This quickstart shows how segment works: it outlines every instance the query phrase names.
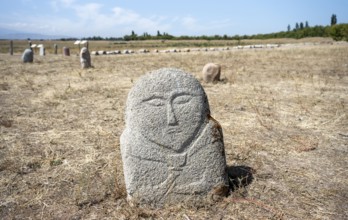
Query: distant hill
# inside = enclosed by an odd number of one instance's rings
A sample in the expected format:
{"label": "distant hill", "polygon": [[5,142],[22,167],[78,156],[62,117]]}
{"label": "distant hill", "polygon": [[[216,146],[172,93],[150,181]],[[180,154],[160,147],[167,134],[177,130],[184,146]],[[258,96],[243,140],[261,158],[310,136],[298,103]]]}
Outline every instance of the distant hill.
{"label": "distant hill", "polygon": [[25,40],[29,38],[32,40],[49,40],[65,38],[70,38],[69,36],[57,35],[48,35],[37,33],[26,33],[20,32],[13,30],[2,28],[0,28],[0,39],[3,40]]}

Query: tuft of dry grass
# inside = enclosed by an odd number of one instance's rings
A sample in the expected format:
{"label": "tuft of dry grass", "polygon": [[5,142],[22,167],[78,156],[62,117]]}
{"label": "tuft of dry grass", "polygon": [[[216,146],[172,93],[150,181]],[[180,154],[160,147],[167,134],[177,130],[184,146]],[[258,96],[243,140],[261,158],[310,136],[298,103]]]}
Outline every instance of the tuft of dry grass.
{"label": "tuft of dry grass", "polygon": [[[320,44],[257,50],[239,50],[166,54],[143,54],[91,57],[95,68],[82,70],[77,56],[64,57],[60,55],[36,56],[33,64],[20,63],[20,55],[11,56],[0,53],[0,219],[7,219],[243,219],[348,219],[347,205],[348,193],[348,117],[347,113],[348,99],[348,46],[344,44]],[[132,206],[127,203],[120,150],[119,138],[124,128],[124,110],[126,97],[133,84],[142,74],[163,67],[175,67],[190,72],[200,80],[208,96],[213,117],[219,121],[223,129],[231,191],[228,197],[217,200],[193,201],[162,208]],[[207,62],[221,63],[223,81],[216,84],[207,84],[202,81],[201,70]]]}

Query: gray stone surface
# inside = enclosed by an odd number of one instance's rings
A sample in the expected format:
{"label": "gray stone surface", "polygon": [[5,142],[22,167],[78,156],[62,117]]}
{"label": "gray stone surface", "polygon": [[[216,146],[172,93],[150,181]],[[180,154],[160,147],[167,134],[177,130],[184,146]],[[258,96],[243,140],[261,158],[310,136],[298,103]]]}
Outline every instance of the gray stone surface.
{"label": "gray stone surface", "polygon": [[63,55],[66,56],[70,56],[70,48],[66,47],[63,47]]}
{"label": "gray stone surface", "polygon": [[98,54],[101,55],[106,55],[106,51],[100,50],[102,51],[98,51]]}
{"label": "gray stone surface", "polygon": [[11,39],[10,44],[9,52],[11,56],[12,54],[13,56],[13,42]]}
{"label": "gray stone surface", "polygon": [[145,203],[155,205],[161,205],[165,203],[173,203],[207,196],[212,192],[223,189],[227,194],[228,184],[222,130],[218,122],[211,117],[207,97],[201,85],[193,76],[178,69],[165,68],[150,73],[140,78],[129,93],[126,106],[126,127],[121,136],[121,149],[126,187],[129,200],[140,204]]}
{"label": "gray stone surface", "polygon": [[22,61],[25,63],[31,63],[33,62],[34,54],[32,50],[33,49],[25,49],[25,50],[22,55]]}
{"label": "gray stone surface", "polygon": [[41,56],[45,56],[46,55],[46,51],[44,46],[43,46],[39,48],[41,49],[40,50],[39,55]]}
{"label": "gray stone surface", "polygon": [[208,83],[212,82],[216,82],[220,80],[221,68],[221,66],[219,64],[209,63],[203,67],[202,73],[203,75],[203,80]]}
{"label": "gray stone surface", "polygon": [[58,45],[56,44],[54,44],[54,54],[57,54],[58,52]]}
{"label": "gray stone surface", "polygon": [[91,59],[90,54],[87,48],[85,47],[83,47],[80,52],[80,57],[81,67],[84,68],[90,68],[91,66]]}

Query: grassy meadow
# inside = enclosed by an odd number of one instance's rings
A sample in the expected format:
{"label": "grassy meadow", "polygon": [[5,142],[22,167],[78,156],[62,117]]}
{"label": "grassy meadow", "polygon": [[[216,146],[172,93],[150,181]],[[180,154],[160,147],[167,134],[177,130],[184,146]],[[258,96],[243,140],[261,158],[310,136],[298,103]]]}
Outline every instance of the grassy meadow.
{"label": "grassy meadow", "polygon": [[[241,41],[233,40],[158,40],[136,41],[89,41],[89,50],[92,51],[106,50],[104,51],[123,50],[127,49],[132,50],[147,49],[151,51],[156,49],[187,48],[201,48],[224,47],[231,47],[241,45],[270,44],[304,43],[333,43],[332,38],[308,38],[304,39],[280,39],[258,40],[239,40]],[[46,54],[54,54],[54,44],[57,44],[58,48],[58,53],[62,55],[62,47],[69,47],[71,54],[79,54],[79,49],[86,45],[75,45],[73,41],[44,40],[31,40],[31,43],[36,45],[43,44],[46,49]],[[21,54],[25,49],[29,47],[29,41],[25,40],[17,40],[13,42],[14,54]],[[9,53],[10,41],[6,40],[0,40],[0,53]],[[39,48],[34,48],[34,52],[39,55]]]}
{"label": "grassy meadow", "polygon": [[[36,52],[33,64],[23,64],[20,57],[28,41],[15,41],[15,55],[8,55],[8,41],[0,41],[0,219],[206,219],[348,219],[348,44],[325,39],[281,40],[276,41],[243,41],[242,44],[297,43],[270,49],[237,49],[218,51],[174,53],[152,53],[142,54],[91,56],[94,68],[83,70],[80,66],[77,47],[71,42],[49,42],[46,56],[39,56]],[[202,84],[208,96],[212,115],[222,125],[229,175],[231,182],[231,194],[219,201],[208,199],[199,203],[182,203],[157,209],[149,207],[130,206],[127,202],[120,151],[119,138],[124,128],[124,111],[127,94],[137,79],[145,73],[163,67],[176,67],[193,74]],[[220,41],[202,42],[109,42],[89,42],[90,50],[138,49],[142,48],[203,47],[235,46],[237,42]],[[222,81],[215,84],[203,83],[201,72],[204,65],[209,62],[219,63],[222,67]],[[54,55],[52,47],[54,43],[73,47],[71,56]]]}

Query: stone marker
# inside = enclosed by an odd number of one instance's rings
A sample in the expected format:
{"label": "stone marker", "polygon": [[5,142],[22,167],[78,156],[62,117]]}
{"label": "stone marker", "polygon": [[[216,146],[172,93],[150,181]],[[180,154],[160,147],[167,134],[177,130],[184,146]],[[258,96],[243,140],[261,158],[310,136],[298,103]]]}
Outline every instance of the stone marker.
{"label": "stone marker", "polygon": [[90,54],[87,48],[85,47],[83,47],[80,52],[80,57],[81,67],[84,68],[90,68],[91,66],[91,59]]}
{"label": "stone marker", "polygon": [[106,55],[106,51],[100,50],[102,51],[98,51],[98,54],[101,55]]}
{"label": "stone marker", "polygon": [[42,46],[41,45],[39,55],[41,56],[45,56],[46,55],[45,51],[46,52],[45,48],[46,47]]}
{"label": "stone marker", "polygon": [[9,52],[12,57],[13,53],[13,42],[11,39],[10,43],[10,47]]}
{"label": "stone marker", "polygon": [[25,50],[22,56],[22,61],[25,63],[32,63],[33,61],[34,55],[32,49],[25,49]]}
{"label": "stone marker", "polygon": [[58,45],[56,44],[54,44],[54,54],[56,54],[57,56],[58,50]]}
{"label": "stone marker", "polygon": [[63,47],[63,55],[66,56],[70,56],[70,49],[67,47]]}
{"label": "stone marker", "polygon": [[211,117],[207,97],[200,83],[191,75],[177,69],[166,68],[155,71],[140,78],[128,94],[125,116],[126,127],[121,136],[120,141],[126,187],[129,201],[141,204],[145,203],[160,206],[166,203],[171,204],[185,200],[200,199],[215,192],[219,192],[225,195],[228,193],[228,182],[225,169],[226,165],[222,130],[218,122]]}
{"label": "stone marker", "polygon": [[203,75],[203,80],[208,83],[213,82],[219,81],[220,79],[221,70],[221,66],[219,64],[209,63],[203,67],[202,73]]}

